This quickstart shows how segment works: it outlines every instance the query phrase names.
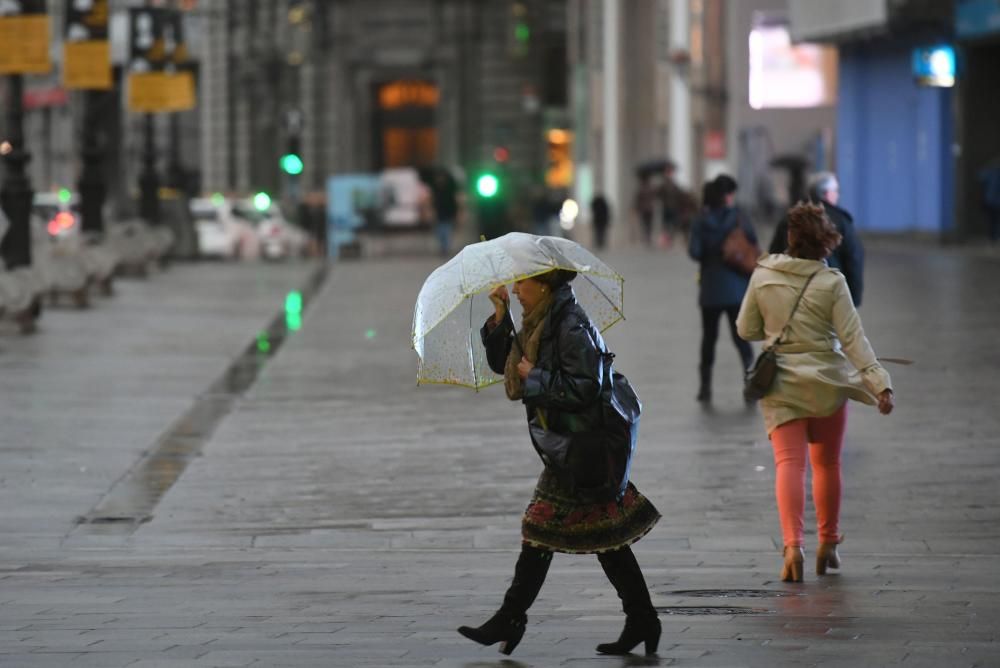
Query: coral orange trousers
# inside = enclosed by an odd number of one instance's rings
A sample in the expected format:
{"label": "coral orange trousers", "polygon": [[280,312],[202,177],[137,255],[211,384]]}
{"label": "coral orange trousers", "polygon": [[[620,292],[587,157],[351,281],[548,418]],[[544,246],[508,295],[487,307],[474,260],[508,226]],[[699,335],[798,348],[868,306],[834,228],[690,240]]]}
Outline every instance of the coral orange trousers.
{"label": "coral orange trousers", "polygon": [[781,425],[770,433],[776,467],[776,495],[784,546],[803,546],[803,520],[805,501],[806,459],[807,452],[811,461],[813,478],[813,498],[817,519],[819,541],[823,543],[837,543],[841,494],[841,471],[840,456],[846,424],[846,403],[829,417],[797,419]]}

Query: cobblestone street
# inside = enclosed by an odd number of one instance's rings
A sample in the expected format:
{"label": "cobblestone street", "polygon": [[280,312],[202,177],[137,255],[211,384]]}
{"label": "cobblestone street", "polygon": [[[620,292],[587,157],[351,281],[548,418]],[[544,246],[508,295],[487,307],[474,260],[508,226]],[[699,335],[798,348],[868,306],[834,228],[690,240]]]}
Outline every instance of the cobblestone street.
{"label": "cobblestone street", "polygon": [[[86,312],[49,310],[34,337],[0,336],[0,418],[5,426],[0,455],[0,663],[3,667],[400,666],[474,667],[497,666],[1000,666],[1000,493],[1000,347],[1000,260],[919,247],[890,251],[883,245],[869,251],[862,320],[879,355],[915,359],[913,367],[891,366],[898,407],[889,418],[862,404],[851,405],[844,464],[842,573],[819,578],[808,568],[802,585],[779,582],[781,539],[773,495],[773,460],[759,411],[743,408],[738,355],[726,335],[719,340],[714,406],[704,410],[695,400],[700,330],[693,265],[682,252],[614,251],[605,259],[625,275],[626,321],[606,332],[609,345],[645,403],[634,481],[665,517],[635,548],[664,623],[658,659],[600,657],[593,646],[616,638],[623,622],[619,601],[593,556],[556,555],[548,580],[530,613],[526,637],[509,660],[456,634],[457,625],[483,622],[501,602],[519,547],[519,521],[541,467],[528,442],[521,409],[496,386],[481,392],[416,384],[410,328],[414,299],[436,258],[391,258],[334,264],[305,310],[302,328],[261,348],[261,334],[282,315],[287,291],[307,289],[319,268],[308,265],[179,265],[149,281],[122,282],[117,296]],[[157,489],[140,499],[121,491],[149,480]],[[807,511],[807,567],[814,549],[813,516]]]}

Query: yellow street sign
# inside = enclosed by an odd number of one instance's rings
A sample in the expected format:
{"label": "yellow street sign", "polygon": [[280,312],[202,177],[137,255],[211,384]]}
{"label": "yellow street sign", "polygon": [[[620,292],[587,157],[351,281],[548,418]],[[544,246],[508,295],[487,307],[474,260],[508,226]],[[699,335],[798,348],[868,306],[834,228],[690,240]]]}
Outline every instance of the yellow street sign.
{"label": "yellow street sign", "polygon": [[136,72],[128,74],[128,86],[127,105],[129,111],[141,113],[156,113],[170,110],[170,83],[167,74],[162,72]]}
{"label": "yellow street sign", "polygon": [[65,87],[69,89],[83,89],[110,90],[113,86],[110,53],[110,43],[106,40],[95,41],[65,42],[64,47],[63,82]]}
{"label": "yellow street sign", "polygon": [[52,69],[49,55],[49,16],[42,14],[0,17],[0,74],[46,74]]}
{"label": "yellow street sign", "polygon": [[184,111],[194,109],[196,101],[194,78],[191,72],[184,71],[176,73],[156,72],[129,73],[128,78],[128,111],[140,113],[154,113]]}
{"label": "yellow street sign", "polygon": [[171,79],[171,103],[172,111],[184,111],[194,109],[196,102],[196,97],[193,73],[189,71],[181,71],[169,76]]}

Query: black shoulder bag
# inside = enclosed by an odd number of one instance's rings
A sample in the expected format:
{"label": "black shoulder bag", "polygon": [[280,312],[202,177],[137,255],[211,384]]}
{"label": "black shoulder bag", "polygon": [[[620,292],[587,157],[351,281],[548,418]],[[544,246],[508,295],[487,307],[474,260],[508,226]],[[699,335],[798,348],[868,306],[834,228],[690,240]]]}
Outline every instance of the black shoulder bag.
{"label": "black shoulder bag", "polygon": [[582,498],[592,500],[614,500],[622,498],[627,487],[637,440],[642,404],[628,379],[613,368],[614,354],[598,347],[602,365],[602,387],[597,401],[601,403],[602,423],[600,428],[581,432],[563,433],[552,431],[546,423],[544,411],[538,410],[529,422],[529,431],[533,445],[544,463],[551,468]]}
{"label": "black shoulder bag", "polygon": [[810,275],[799,294],[784,326],[778,337],[772,345],[761,352],[750,369],[746,372],[743,391],[745,399],[749,401],[756,401],[766,396],[772,386],[778,369],[775,349],[783,338],[792,319],[810,282],[823,269],[820,269]]}

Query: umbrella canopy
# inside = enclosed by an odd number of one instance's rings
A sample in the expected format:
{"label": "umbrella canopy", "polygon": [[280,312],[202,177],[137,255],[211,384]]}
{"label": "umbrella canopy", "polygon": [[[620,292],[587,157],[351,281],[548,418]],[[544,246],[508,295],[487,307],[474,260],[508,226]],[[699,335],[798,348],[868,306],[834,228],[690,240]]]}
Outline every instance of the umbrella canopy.
{"label": "umbrella canopy", "polygon": [[[489,368],[479,330],[494,309],[487,294],[496,287],[558,269],[571,270],[579,274],[572,284],[577,299],[600,330],[604,330],[623,318],[623,278],[613,269],[580,245],[567,239],[519,233],[510,233],[499,238],[466,246],[452,259],[432,272],[421,288],[414,310],[412,344],[419,358],[418,384],[429,383],[453,384],[478,389],[503,380]],[[511,300],[512,316],[519,322],[517,300]]]}
{"label": "umbrella canopy", "polygon": [[676,168],[676,164],[671,160],[664,158],[659,158],[645,161],[636,167],[636,173],[639,178],[644,178],[653,175],[662,173],[668,168]]}

